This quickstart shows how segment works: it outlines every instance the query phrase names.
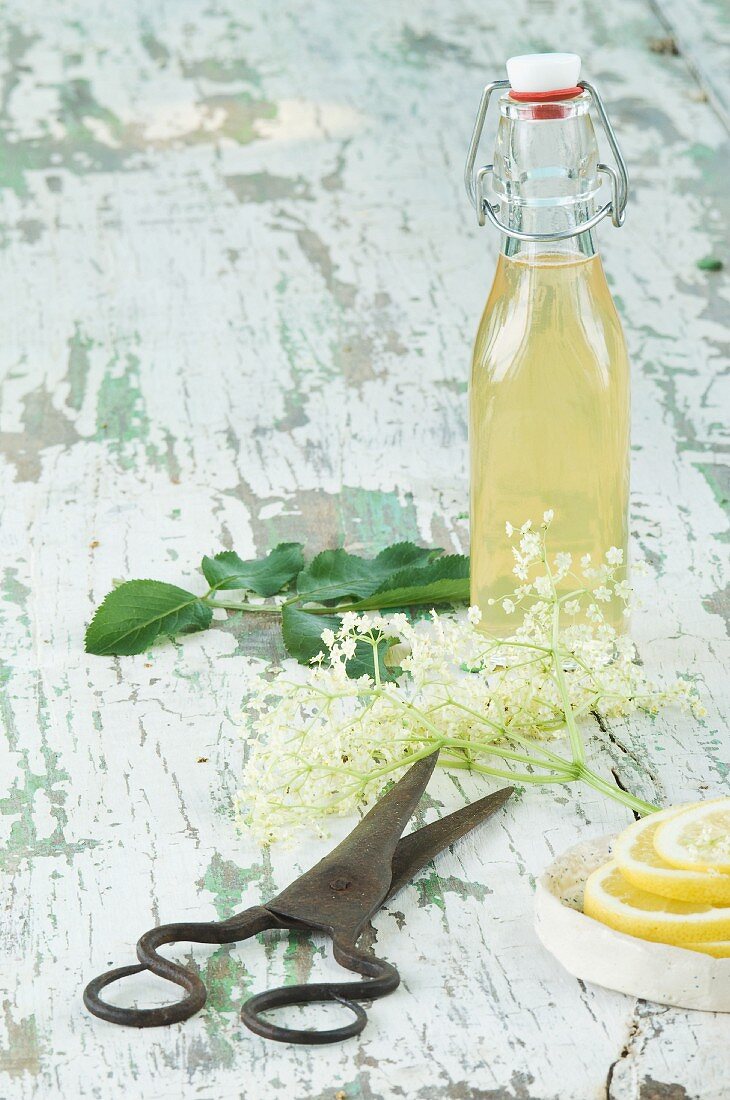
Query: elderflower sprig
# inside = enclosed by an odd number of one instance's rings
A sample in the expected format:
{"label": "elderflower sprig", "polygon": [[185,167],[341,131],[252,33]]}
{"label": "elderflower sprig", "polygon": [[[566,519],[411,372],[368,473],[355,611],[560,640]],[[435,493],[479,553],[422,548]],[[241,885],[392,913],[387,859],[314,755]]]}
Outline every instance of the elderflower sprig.
{"label": "elderflower sprig", "polygon": [[[623,551],[612,546],[597,563],[587,555],[577,564],[566,551],[549,556],[545,537],[553,515],[548,511],[537,529],[529,522],[516,529],[507,524],[507,538],[514,538],[515,574],[520,584],[500,602],[506,615],[522,614],[511,636],[497,639],[483,632],[477,607],[459,617],[432,615],[427,620],[414,623],[401,613],[388,616],[344,613],[339,630],[323,630],[323,651],[309,668],[282,669],[267,679],[252,665],[248,757],[237,801],[240,814],[263,839],[272,839],[302,826],[373,803],[387,783],[418,759],[440,749],[439,764],[451,770],[464,769],[521,784],[557,784],[580,781],[643,814],[656,808],[608,782],[588,767],[581,724],[592,715],[626,716],[638,711],[654,713],[668,704],[680,704],[702,714],[695,687],[684,679],[662,689],[650,682],[636,661],[633,643],[606,621],[604,608],[629,602],[630,588],[623,575]],[[372,646],[374,675],[350,679],[347,666],[362,645]],[[395,641],[400,667],[395,680],[383,681],[378,656]],[[567,737],[568,755],[556,751]]]}

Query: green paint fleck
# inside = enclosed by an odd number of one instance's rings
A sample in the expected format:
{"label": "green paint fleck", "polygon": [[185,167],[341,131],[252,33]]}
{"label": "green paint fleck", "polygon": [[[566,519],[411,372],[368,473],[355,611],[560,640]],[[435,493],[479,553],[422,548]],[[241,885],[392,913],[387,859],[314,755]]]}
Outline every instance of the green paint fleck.
{"label": "green paint fleck", "polygon": [[435,60],[453,61],[463,66],[470,66],[474,64],[470,51],[461,44],[447,41],[430,32],[419,33],[406,24],[403,28],[398,46],[400,57],[407,63],[419,68],[429,68]]}
{"label": "green paint fleck", "polygon": [[[12,189],[22,199],[28,195],[27,173],[64,169],[76,175],[134,170],[144,167],[144,156],[150,148],[163,149],[202,144],[216,144],[221,136],[243,145],[257,139],[256,122],[276,117],[277,109],[275,104],[244,92],[193,99],[194,104],[203,108],[205,119],[195,130],[162,139],[150,139],[144,125],[135,121],[123,123],[113,111],[97,100],[90,82],[83,78],[75,78],[49,86],[56,92],[57,102],[52,121],[41,123],[40,132],[29,138],[20,137],[15,130],[11,102],[28,68],[26,56],[38,38],[24,35],[17,27],[10,26],[7,32],[9,67],[0,83],[0,188]],[[142,44],[158,62],[166,60],[156,39],[142,29]],[[60,190],[61,178],[55,175],[45,181],[52,191]]]}
{"label": "green paint fleck", "polygon": [[277,116],[277,108],[275,104],[264,100],[260,100],[245,93],[234,95],[216,95],[202,98],[201,103],[214,115],[222,111],[223,121],[214,132],[204,128],[186,136],[186,145],[200,142],[209,143],[219,134],[228,138],[240,145],[246,145],[257,139],[256,123],[262,120],[271,120]]}
{"label": "green paint fleck", "polygon": [[302,176],[290,177],[275,175],[266,171],[262,172],[225,176],[224,181],[240,203],[260,203],[289,200],[294,201],[301,200],[312,201],[312,193],[306,180]]}
{"label": "green paint fleck", "polygon": [[150,58],[157,63],[160,67],[164,67],[170,61],[170,53],[166,46],[156,37],[148,22],[143,22],[141,26],[140,41],[142,46]]}
{"label": "green paint fleck", "polygon": [[106,443],[123,469],[132,469],[138,460],[141,446],[149,464],[158,469],[166,469],[173,484],[179,480],[180,470],[174,450],[174,440],[168,432],[162,432],[164,447],[151,439],[153,425],[147,413],[140,383],[140,360],[134,353],[128,352],[125,356],[113,359],[108,365],[98,392],[95,439]]}
{"label": "green paint fleck", "polygon": [[259,85],[259,73],[243,59],[222,60],[217,58],[205,58],[200,60],[188,62],[182,62],[181,66],[183,75],[189,79],[203,79],[213,83],[231,83],[241,81],[256,85]]}
{"label": "green paint fleck", "polygon": [[365,554],[377,552],[390,543],[405,540],[422,541],[412,495],[386,492],[345,485],[336,493],[327,493],[321,490],[299,492],[293,500],[288,500],[282,514],[268,518],[260,523],[261,539],[256,542],[261,553],[280,542],[293,540],[304,542],[307,554],[312,555],[324,548],[344,545],[353,553]]}
{"label": "green paint fleck", "polygon": [[12,1078],[20,1077],[25,1074],[36,1075],[40,1070],[40,1048],[35,1016],[22,1017],[16,1020],[13,1015],[13,1007],[7,998],[3,1003],[3,1008],[7,1038],[7,1046],[0,1045],[0,1070]]}
{"label": "green paint fleck", "polygon": [[284,958],[285,984],[289,985],[300,984],[305,984],[310,980],[315,955],[324,955],[324,949],[315,947],[311,934],[306,932],[289,931]]}
{"label": "green paint fleck", "polygon": [[21,614],[16,621],[28,630],[31,628],[27,612],[27,604],[32,590],[19,580],[17,568],[8,566],[4,571],[2,587],[3,602],[14,604],[21,609]]}
{"label": "green paint fleck", "polygon": [[42,384],[23,397],[22,432],[0,432],[0,452],[16,466],[18,481],[38,481],[42,468],[41,457],[44,451],[56,446],[67,448],[73,445],[79,438],[73,423],[68,419],[62,410],[56,408],[52,394]]}
{"label": "green paint fleck", "polygon": [[429,870],[426,874],[421,875],[413,884],[419,896],[418,903],[420,907],[435,905],[444,912],[446,907],[445,894],[452,893],[463,899],[474,898],[481,902],[492,892],[488,887],[475,883],[468,883],[454,876],[443,878],[433,870]]}
{"label": "green paint fleck", "polygon": [[[711,490],[715,500],[724,513],[730,518],[730,466],[720,463],[707,463],[697,462],[692,465],[702,474]],[[722,542],[730,542],[730,528],[725,531],[715,534],[714,538]]]}
{"label": "green paint fleck", "polygon": [[197,885],[214,895],[214,906],[219,920],[223,920],[233,915],[241,906],[242,894],[246,886],[261,879],[264,873],[263,864],[255,864],[249,868],[239,868],[234,862],[223,859],[217,852],[211,860],[202,880]]}
{"label": "green paint fleck", "polygon": [[724,588],[718,590],[702,601],[703,608],[712,614],[718,615],[723,619],[727,633],[730,635],[730,582]]}
{"label": "green paint fleck", "polygon": [[120,374],[117,361],[112,361],[99,389],[97,404],[97,438],[108,442],[124,468],[130,468],[134,461],[129,457],[127,444],[146,439],[149,432],[150,422],[145,410],[139,382],[139,360],[135,354],[128,353],[122,362]]}
{"label": "green paint fleck", "polygon": [[68,357],[67,376],[69,387],[69,394],[67,400],[67,404],[76,411],[80,410],[85,396],[87,380],[90,366],[89,352],[93,345],[93,341],[83,335],[77,322],[73,334],[67,342],[68,350]]}

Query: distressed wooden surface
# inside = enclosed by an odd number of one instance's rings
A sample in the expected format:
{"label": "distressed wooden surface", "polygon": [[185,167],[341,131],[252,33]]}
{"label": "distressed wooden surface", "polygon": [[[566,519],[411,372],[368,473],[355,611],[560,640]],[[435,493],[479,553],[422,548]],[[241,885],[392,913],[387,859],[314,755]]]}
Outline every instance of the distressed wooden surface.
{"label": "distressed wooden surface", "polygon": [[[364,1037],[336,1048],[307,1050],[270,1045],[243,1029],[237,1011],[247,990],[336,971],[320,942],[309,937],[195,951],[211,992],[208,1007],[186,1025],[144,1032],[117,1029],[88,1017],[79,1000],[84,981],[111,963],[131,959],[136,936],[156,920],[220,917],[269,895],[324,849],[317,840],[264,852],[233,827],[231,802],[241,771],[239,653],[278,653],[276,632],[238,621],[137,658],[105,661],[82,653],[83,626],[114,578],[150,575],[185,584],[202,554],[233,544],[244,557],[287,538],[373,550],[395,536],[466,548],[466,381],[471,339],[488,286],[498,241],[475,226],[461,186],[461,167],[479,91],[510,52],[574,47],[606,97],[632,171],[633,195],[625,229],[599,231],[634,363],[632,539],[651,564],[634,630],[645,662],[666,678],[687,669],[701,681],[710,715],[701,723],[675,715],[615,729],[593,752],[599,767],[644,795],[676,801],[727,791],[728,546],[727,385],[723,356],[728,293],[726,276],[698,271],[700,257],[727,254],[722,229],[728,170],[724,126],[686,59],[648,50],[667,29],[648,0],[434,4],[157,1],[6,0],[2,10],[0,380],[2,762],[0,792],[2,927],[1,1097],[255,1097],[570,1100],[717,1100],[728,1095],[727,1017],[673,1010],[579,984],[539,947],[532,929],[532,883],[553,854],[582,837],[626,825],[627,812],[579,789],[530,791],[495,826],[462,845],[401,894],[377,919],[377,947],[404,975],[399,993],[374,1005]],[[677,32],[690,51],[709,33],[714,59],[723,56],[719,6],[693,0],[699,23]],[[427,815],[461,804],[461,791],[442,774]],[[714,61],[712,100],[727,103]],[[466,797],[485,788],[466,780]]]}

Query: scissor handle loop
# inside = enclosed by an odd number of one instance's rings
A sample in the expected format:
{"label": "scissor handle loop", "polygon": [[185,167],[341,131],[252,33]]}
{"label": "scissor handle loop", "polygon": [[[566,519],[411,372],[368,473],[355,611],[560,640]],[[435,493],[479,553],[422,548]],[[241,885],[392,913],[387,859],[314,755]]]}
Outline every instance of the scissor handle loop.
{"label": "scissor handle loop", "polygon": [[483,90],[471,138],[465,166],[464,177],[466,191],[476,211],[478,224],[482,227],[488,219],[500,232],[526,242],[547,242],[567,239],[590,230],[606,216],[610,216],[613,225],[618,228],[624,224],[629,187],[628,171],[613,128],[600,95],[596,88],[586,81],[580,81],[579,86],[589,93],[600,119],[616,164],[616,168],[604,163],[598,164],[598,171],[608,175],[611,187],[611,198],[589,219],[577,226],[556,233],[526,234],[506,226],[497,216],[498,206],[489,202],[484,193],[486,176],[494,171],[491,163],[475,171],[476,160],[491,96],[497,90],[509,88],[511,84],[506,80],[497,80],[487,85]]}
{"label": "scissor handle loop", "polygon": [[[141,1028],[159,1026],[180,1022],[189,1018],[203,1007],[207,998],[207,990],[201,978],[193,971],[158,954],[157,948],[165,944],[182,941],[223,944],[250,937],[263,930],[282,926],[280,920],[263,906],[255,906],[226,921],[169,924],[152,929],[141,937],[136,947],[139,963],[115,969],[99,975],[88,983],[83,995],[84,1004],[91,1013],[108,1022]],[[174,1003],[154,1008],[129,1008],[112,1004],[101,997],[100,992],[107,986],[124,978],[147,970],[180,987],[186,992],[186,996]]]}
{"label": "scissor handle loop", "polygon": [[112,1023],[141,1028],[166,1025],[186,1020],[202,1008],[206,1001],[207,993],[205,986],[198,976],[176,964],[169,963],[170,968],[174,967],[177,973],[157,974],[186,990],[187,996],[171,1004],[153,1008],[129,1008],[116,1005],[104,1000],[99,993],[107,986],[128,976],[150,970],[148,966],[140,963],[114,969],[98,976],[88,983],[84,991],[83,1000],[88,1010],[97,1017]]}
{"label": "scissor handle loop", "polygon": [[[339,994],[336,990],[341,987],[328,983],[314,983],[280,987],[254,995],[245,1002],[241,1010],[241,1021],[254,1033],[271,1040],[299,1044],[326,1044],[338,1042],[359,1035],[367,1024],[366,1011],[354,1001]],[[283,1027],[261,1018],[260,1013],[282,1007],[327,1002],[338,1002],[353,1012],[356,1018],[350,1023],[333,1029],[318,1031]],[[355,985],[361,983],[345,983]]]}
{"label": "scissor handle loop", "polygon": [[[391,992],[399,985],[400,979],[398,972],[391,964],[372,955],[360,952],[352,945],[334,940],[334,957],[342,966],[367,976],[367,980],[356,982],[329,982],[283,986],[254,995],[245,1002],[241,1011],[242,1022],[253,1032],[271,1040],[296,1044],[319,1045],[339,1042],[360,1034],[367,1023],[366,1011],[356,1002],[360,1000],[374,1000]],[[349,1023],[333,1029],[317,1030],[287,1028],[263,1019],[260,1014],[276,1008],[328,1002],[337,1002],[350,1010],[356,1018]]]}

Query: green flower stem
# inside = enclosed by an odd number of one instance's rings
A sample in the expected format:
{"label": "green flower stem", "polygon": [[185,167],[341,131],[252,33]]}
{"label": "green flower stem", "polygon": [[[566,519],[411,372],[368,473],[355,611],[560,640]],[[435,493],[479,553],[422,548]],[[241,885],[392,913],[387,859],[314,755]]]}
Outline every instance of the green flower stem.
{"label": "green flower stem", "polygon": [[381,677],[379,665],[378,655],[379,639],[371,639],[370,645],[371,643],[373,654],[373,670],[376,690],[380,690],[381,686]]}
{"label": "green flower stem", "polygon": [[271,614],[281,614],[281,605],[254,605],[244,601],[239,603],[233,602],[215,600],[207,596],[202,598],[203,602],[214,609],[221,609],[233,611],[248,612]]}
{"label": "green flower stem", "polygon": [[[450,696],[449,701],[455,708],[471,715],[477,720],[499,730],[505,738],[510,739],[523,746],[533,749],[533,742],[526,738],[494,723],[486,719],[471,708],[459,703]],[[533,750],[542,755],[547,760],[559,767],[563,767],[566,761],[541,745]]]}
{"label": "green flower stem", "polygon": [[627,806],[643,816],[656,812],[660,807],[634,796],[615,785],[603,779],[585,765],[578,765],[576,779],[582,780],[598,792],[607,796]]}
{"label": "green flower stem", "polygon": [[559,637],[560,607],[554,581],[545,548],[545,540],[543,534],[542,547],[543,545],[542,559],[551,586],[553,601],[551,640],[551,651],[555,682],[560,696],[569,736],[574,763],[582,765],[585,761],[585,750],[582,737],[577,727],[573,713],[564,673],[562,655],[559,649]]}
{"label": "green flower stem", "polygon": [[497,748],[492,744],[486,745],[471,741],[458,739],[444,738],[442,743],[445,748],[455,748],[467,752],[479,754],[493,755],[506,760],[513,760],[517,762],[543,768],[550,768],[554,770],[562,770],[564,774],[574,777],[575,770],[569,761],[561,761],[560,765],[542,761],[523,753],[519,753],[509,749]]}
{"label": "green flower stem", "polygon": [[[374,769],[365,776],[345,767],[328,767],[324,769],[365,781],[379,778],[399,769],[406,763],[413,763],[439,749],[443,755],[438,762],[443,767],[474,771],[509,781],[537,785],[543,783],[568,783],[581,780],[598,792],[634,810],[643,816],[655,811],[658,807],[636,797],[603,779],[586,765],[584,758],[585,751],[580,733],[574,724],[580,743],[583,759],[568,760],[542,747],[533,746],[530,740],[510,731],[450,697],[444,703],[471,715],[483,725],[504,737],[530,750],[531,755],[496,746],[493,742],[482,742],[447,738],[426,712],[392,697],[384,686],[376,684],[374,688],[361,693],[370,697],[373,701],[382,698],[413,718],[432,735],[425,747],[401,760]],[[508,771],[473,761],[472,756],[487,755],[548,770],[555,774],[543,775]],[[463,759],[443,754],[452,750],[465,754]],[[565,716],[572,712],[569,701],[564,698]],[[341,692],[336,697],[351,697],[357,692]],[[414,737],[402,740],[422,740]]]}
{"label": "green flower stem", "polygon": [[450,758],[440,763],[443,768],[472,771],[502,779],[512,783],[534,784],[538,785],[547,784],[563,784],[567,781],[564,776],[538,776],[531,774],[500,770],[487,765],[476,764],[469,761]]}
{"label": "green flower stem", "polygon": [[[431,721],[427,714],[412,704],[405,704],[389,695],[383,690],[379,693],[392,705],[411,715],[415,715],[417,721],[433,734],[437,745],[452,746],[468,752],[481,752],[522,763],[545,768],[552,767],[563,767],[567,775],[571,766],[569,762],[564,761],[557,757],[553,757],[558,763],[552,765],[549,760],[541,761],[534,757],[508,749],[498,748],[491,742],[486,746],[482,743],[444,737],[438,726]],[[483,718],[480,720],[489,725],[496,725]],[[502,728],[502,734],[509,736]]]}
{"label": "green flower stem", "polygon": [[558,645],[559,609],[557,603],[553,609],[553,618],[552,629],[554,678],[558,689],[565,717],[565,721],[569,736],[573,758],[575,764],[583,764],[585,760],[585,749],[582,737],[576,724],[564,674],[562,655]]}
{"label": "green flower stem", "polygon": [[[561,784],[574,781],[581,780],[598,792],[622,804],[644,816],[657,811],[659,807],[636,797],[603,779],[587,767],[571,765],[566,761],[566,767],[564,773],[551,776],[527,775],[523,773],[508,772],[485,765],[478,764],[471,761],[450,758],[438,761],[443,767],[470,770],[516,782],[535,784],[557,783]],[[479,744],[469,743],[472,751],[479,752]]]}

